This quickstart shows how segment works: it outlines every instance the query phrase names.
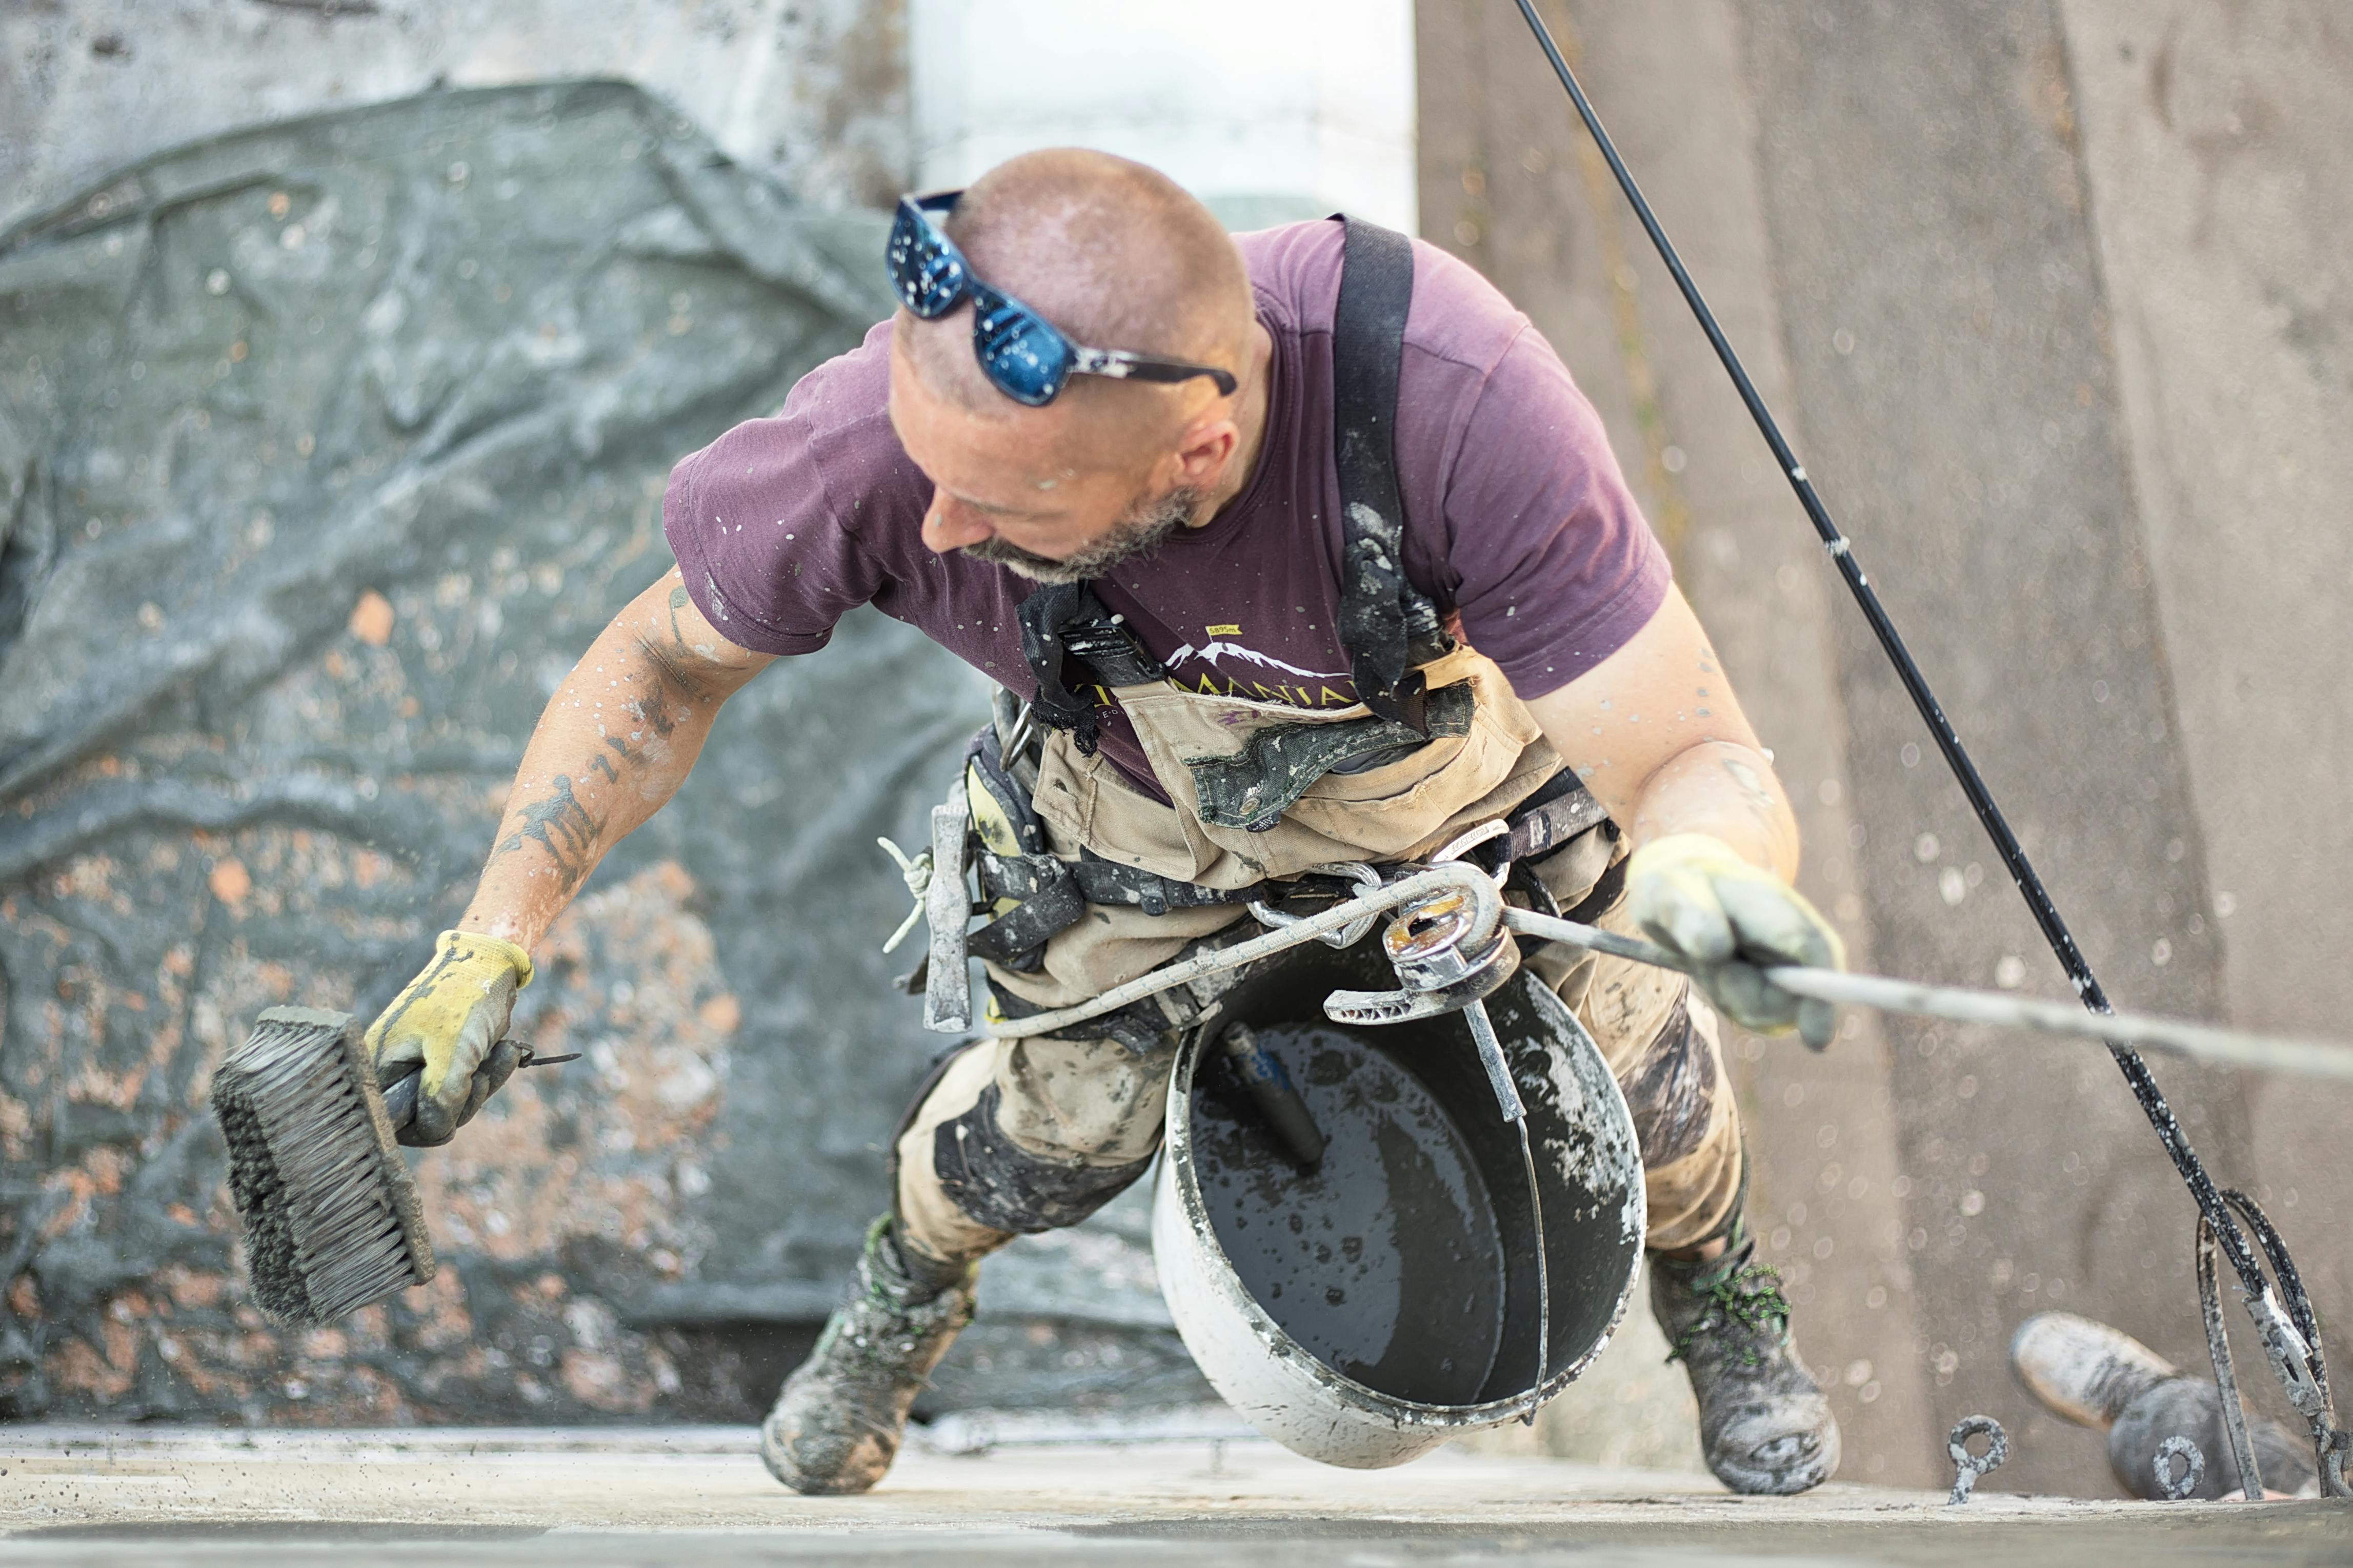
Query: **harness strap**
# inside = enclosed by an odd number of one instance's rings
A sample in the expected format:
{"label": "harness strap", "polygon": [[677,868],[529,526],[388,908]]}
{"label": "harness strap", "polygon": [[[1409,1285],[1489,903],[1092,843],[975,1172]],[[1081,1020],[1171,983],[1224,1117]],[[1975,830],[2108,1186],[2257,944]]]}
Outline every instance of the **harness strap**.
{"label": "harness strap", "polygon": [[1510,857],[1514,863],[1533,862],[1608,819],[1608,813],[1584,785],[1575,770],[1565,766],[1508,814]]}
{"label": "harness strap", "polygon": [[1412,294],[1413,256],[1407,236],[1343,214],[1345,254],[1333,337],[1336,465],[1345,530],[1343,584],[1335,630],[1350,657],[1357,695],[1375,714],[1428,735],[1427,689],[1415,667],[1446,652],[1451,645],[1434,605],[1408,581],[1404,566],[1405,511],[1396,468],[1395,432],[1403,338]]}
{"label": "harness strap", "polygon": [[1098,731],[1092,703],[1075,691],[1063,634],[1071,619],[1080,613],[1082,598],[1092,598],[1083,584],[1042,584],[1025,597],[1018,608],[1024,656],[1037,686],[1033,709],[1037,720],[1049,726],[1071,731],[1082,754],[1092,755],[1098,745]]}
{"label": "harness strap", "polygon": [[1093,683],[1113,687],[1143,684],[1160,679],[1166,672],[1115,616],[1111,614],[1086,583],[1040,584],[1018,606],[1024,658],[1037,684],[1033,710],[1038,720],[1050,727],[1070,731],[1082,754],[1093,755],[1100,739],[1094,702],[1079,689]]}
{"label": "harness strap", "polygon": [[1243,904],[1263,896],[1263,882],[1238,889],[1215,889],[1112,861],[1082,847],[1078,860],[1068,867],[1087,903],[1098,905],[1134,905],[1155,917],[1171,910]]}

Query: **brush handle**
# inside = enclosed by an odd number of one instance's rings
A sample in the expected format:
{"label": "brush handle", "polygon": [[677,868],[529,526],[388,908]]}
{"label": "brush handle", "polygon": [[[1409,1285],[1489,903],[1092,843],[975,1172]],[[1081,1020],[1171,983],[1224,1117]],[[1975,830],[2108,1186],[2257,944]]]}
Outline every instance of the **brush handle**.
{"label": "brush handle", "polygon": [[[388,1121],[396,1135],[414,1121],[421,1091],[421,1066],[383,1089],[383,1100]],[[519,1046],[518,1068],[552,1066],[578,1059],[579,1052],[546,1057],[536,1056],[529,1046]],[[510,1045],[508,1040],[501,1040],[499,1047]]]}
{"label": "brush handle", "polygon": [[383,1091],[384,1107],[390,1125],[396,1134],[409,1125],[415,1119],[420,1092],[422,1067],[398,1079]]}

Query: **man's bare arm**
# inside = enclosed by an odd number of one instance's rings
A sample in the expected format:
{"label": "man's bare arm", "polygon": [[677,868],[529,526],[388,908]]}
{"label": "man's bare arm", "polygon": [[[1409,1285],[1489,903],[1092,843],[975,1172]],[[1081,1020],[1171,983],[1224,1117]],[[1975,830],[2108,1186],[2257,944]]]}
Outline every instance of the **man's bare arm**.
{"label": "man's bare arm", "polygon": [[720,707],[774,658],[743,649],[721,636],[693,605],[675,567],[617,614],[554,693],[525,751],[491,853],[459,929],[501,938],[527,950],[536,943],[607,852],[672,797],[698,757]]}
{"label": "man's bare arm", "polygon": [[1636,636],[1592,671],[1528,704],[1546,737],[1637,847],[1674,833],[1704,833],[1722,840],[1746,860],[1786,880],[1796,875],[1799,837],[1788,802],[1694,613],[1672,585],[1660,609]]}
{"label": "man's bare arm", "polygon": [[1685,600],[1673,589],[1649,624],[1595,670],[1530,704],[1547,738],[1627,834],[1634,851],[1626,864],[1626,914],[1641,930],[1697,964],[1696,980],[1720,1009],[1750,1028],[1772,1034],[1795,1028],[1813,1048],[1826,1047],[1836,1027],[1834,1009],[1779,990],[1761,972],[1779,964],[1843,967],[1842,944],[1834,930],[1790,884],[1798,864],[1799,835],[1786,795]]}

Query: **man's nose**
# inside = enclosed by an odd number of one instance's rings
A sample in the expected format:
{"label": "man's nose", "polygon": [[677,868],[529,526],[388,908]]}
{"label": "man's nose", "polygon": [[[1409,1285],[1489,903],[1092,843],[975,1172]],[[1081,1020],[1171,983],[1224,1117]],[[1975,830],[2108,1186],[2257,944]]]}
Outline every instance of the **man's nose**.
{"label": "man's nose", "polygon": [[936,492],[923,521],[922,536],[926,546],[941,553],[993,537],[994,531],[979,512],[957,504],[953,499]]}

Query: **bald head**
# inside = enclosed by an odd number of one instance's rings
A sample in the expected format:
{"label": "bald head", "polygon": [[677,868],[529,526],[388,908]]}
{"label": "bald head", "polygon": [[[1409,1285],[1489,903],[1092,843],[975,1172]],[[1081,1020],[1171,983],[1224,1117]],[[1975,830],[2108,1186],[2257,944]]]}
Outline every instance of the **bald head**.
{"label": "bald head", "polygon": [[922,536],[934,552],[960,551],[1045,581],[1097,577],[1183,527],[1204,525],[1246,480],[1264,427],[1271,342],[1259,323],[1241,254],[1208,212],[1174,183],[1145,166],[1094,152],[1059,150],[1029,154],[990,171],[964,194],[944,224],[977,279],[1028,305],[1079,345],[1222,368],[1237,380],[1230,395],[1204,377],[1166,384],[1079,374],[1047,406],[1024,406],[990,384],[976,361],[970,302],[931,322],[899,311],[892,344],[890,414],[903,450],[934,486]]}
{"label": "bald head", "polygon": [[[1201,204],[1167,177],[1140,163],[1090,150],[1055,149],[1022,155],[988,172],[965,191],[944,226],[978,279],[1029,305],[1076,343],[1243,371],[1254,322],[1253,300],[1240,255],[1225,230]],[[928,386],[977,415],[1009,416],[1021,407],[988,384],[973,356],[968,303],[938,321],[924,323],[902,313],[898,325],[910,360]],[[1155,433],[1201,400],[1207,380],[1167,386],[1075,375],[1058,401],[1100,423]]]}

